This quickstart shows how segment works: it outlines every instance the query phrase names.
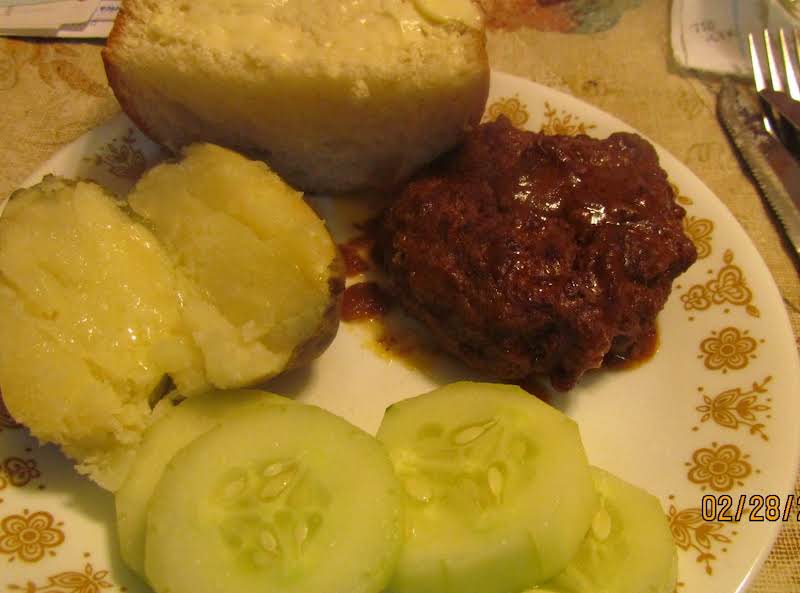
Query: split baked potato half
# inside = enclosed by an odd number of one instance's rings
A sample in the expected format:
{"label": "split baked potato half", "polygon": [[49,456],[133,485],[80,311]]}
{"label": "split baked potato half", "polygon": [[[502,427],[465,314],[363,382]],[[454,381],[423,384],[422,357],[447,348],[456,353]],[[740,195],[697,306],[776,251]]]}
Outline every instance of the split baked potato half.
{"label": "split baked potato half", "polygon": [[158,165],[145,174],[124,202],[95,184],[48,177],[39,184],[13,194],[0,221],[0,388],[8,411],[42,441],[57,443],[77,464],[78,469],[111,491],[120,484],[156,401],[172,387],[184,398],[216,388],[225,389],[256,385],[288,369],[308,363],[325,349],[336,334],[344,275],[337,249],[323,222],[301,197],[263,164],[216,146],[205,144],[186,147],[182,160]]}

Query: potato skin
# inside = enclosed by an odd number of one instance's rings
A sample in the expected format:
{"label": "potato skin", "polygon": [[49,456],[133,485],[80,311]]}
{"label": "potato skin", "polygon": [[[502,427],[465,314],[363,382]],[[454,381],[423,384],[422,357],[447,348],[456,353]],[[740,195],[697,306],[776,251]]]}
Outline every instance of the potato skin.
{"label": "potato skin", "polygon": [[328,268],[329,277],[328,281],[330,301],[324,313],[319,326],[314,334],[305,341],[296,346],[283,372],[308,365],[328,348],[337,334],[340,320],[342,298],[345,286],[345,268],[343,258],[337,248],[336,256]]}

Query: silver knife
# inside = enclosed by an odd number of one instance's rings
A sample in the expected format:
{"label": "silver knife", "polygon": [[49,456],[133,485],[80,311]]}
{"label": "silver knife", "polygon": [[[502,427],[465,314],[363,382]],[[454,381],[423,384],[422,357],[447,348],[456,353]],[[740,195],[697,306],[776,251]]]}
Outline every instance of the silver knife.
{"label": "silver knife", "polygon": [[773,109],[781,116],[787,120],[799,133],[800,131],[800,102],[796,101],[788,93],[775,91],[766,89],[759,92],[759,96]]}
{"label": "silver knife", "polygon": [[726,78],[723,82],[718,99],[718,113],[734,144],[753,175],[762,193],[785,232],[786,237],[793,247],[796,263],[800,263],[800,164],[786,148],[773,136],[766,131],[763,124],[763,113],[755,93]]}

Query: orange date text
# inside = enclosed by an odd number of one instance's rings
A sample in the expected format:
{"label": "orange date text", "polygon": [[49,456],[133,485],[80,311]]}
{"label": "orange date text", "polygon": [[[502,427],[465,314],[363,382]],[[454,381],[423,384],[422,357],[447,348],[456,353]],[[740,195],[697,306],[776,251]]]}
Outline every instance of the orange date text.
{"label": "orange date text", "polygon": [[757,494],[748,495],[744,494],[735,497],[728,495],[706,495],[702,497],[701,506],[701,515],[704,521],[731,522],[737,522],[744,519],[753,522],[767,522],[788,521],[794,518],[800,522],[800,500],[793,494],[782,497],[776,494],[761,495]]}

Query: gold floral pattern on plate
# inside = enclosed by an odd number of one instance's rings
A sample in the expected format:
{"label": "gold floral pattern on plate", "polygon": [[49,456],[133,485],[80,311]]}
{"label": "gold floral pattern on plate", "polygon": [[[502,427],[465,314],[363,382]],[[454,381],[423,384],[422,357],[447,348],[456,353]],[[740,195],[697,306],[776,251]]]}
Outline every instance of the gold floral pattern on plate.
{"label": "gold floral pattern on plate", "polygon": [[61,545],[65,540],[64,532],[60,529],[62,523],[56,523],[54,518],[50,513],[42,511],[31,513],[26,508],[21,515],[15,514],[4,517],[0,523],[0,554],[9,555],[8,562],[18,559],[23,562],[34,563],[40,561],[46,554],[55,555],[54,549]]}
{"label": "gold floral pattern on plate", "polygon": [[[703,405],[697,406],[696,410],[702,414],[699,422],[704,423],[710,420],[722,427],[738,430],[740,426],[749,427],[749,434],[754,435],[758,434],[764,441],[770,440],[764,430],[766,426],[764,420],[771,418],[769,414],[771,398],[765,398],[759,399],[759,396],[767,393],[766,385],[771,381],[772,377],[768,375],[762,382],[753,382],[749,389],[735,388],[726,390],[712,397],[703,393]],[[702,393],[705,389],[701,387],[697,389]],[[697,425],[692,430],[698,430]]]}
{"label": "gold floral pattern on plate", "polygon": [[743,454],[740,448],[733,444],[718,445],[715,441],[710,448],[701,448],[694,451],[691,461],[685,464],[689,469],[687,476],[690,481],[701,486],[702,490],[710,489],[719,492],[726,492],[731,490],[735,485],[744,486],[743,480],[753,473],[753,467],[748,461],[749,455]]}
{"label": "gold floral pattern on plate", "polygon": [[95,571],[91,564],[87,563],[82,571],[66,571],[47,577],[48,582],[40,586],[30,581],[25,585],[8,584],[8,590],[29,593],[99,593],[114,586],[107,578],[110,573],[106,570]]}
{"label": "gold floral pattern on plate", "polygon": [[692,216],[686,216],[683,220],[683,228],[685,233],[691,240],[695,246],[698,259],[704,259],[710,256],[712,251],[712,235],[714,228],[714,224],[711,220]]}
{"label": "gold floral pattern on plate", "polygon": [[41,473],[38,467],[35,459],[25,459],[18,457],[8,457],[1,462],[0,467],[0,491],[8,486],[23,487],[33,480],[41,477]]}
{"label": "gold floral pattern on plate", "polygon": [[[737,532],[732,530],[730,537],[724,533],[726,524],[719,522],[704,521],[700,508],[689,508],[678,510],[675,505],[671,503],[668,510],[668,519],[673,539],[677,547],[684,551],[692,551],[697,553],[696,562],[704,564],[705,573],[709,575],[713,575],[713,568],[712,563],[718,558],[713,551],[716,545],[730,543]],[[722,547],[721,551],[726,552],[728,548]]]}
{"label": "gold floral pattern on plate", "polygon": [[129,127],[125,135],[113,139],[107,143],[92,157],[85,157],[85,160],[91,162],[95,166],[103,168],[116,177],[134,180],[139,178],[145,171],[147,164],[144,154],[136,145],[133,129]]}
{"label": "gold floral pattern on plate", "polygon": [[678,186],[674,183],[670,181],[669,184],[673,192],[675,199],[680,205],[685,206],[690,206],[694,204],[694,201],[689,197],[682,194]]}
{"label": "gold floral pattern on plate", "polygon": [[579,121],[578,117],[564,110],[559,111],[548,102],[545,102],[545,110],[544,114],[545,120],[540,129],[540,133],[548,135],[568,135],[572,136],[586,133],[597,126],[593,124],[589,124]]}
{"label": "gold floral pattern on plate", "polygon": [[496,100],[489,105],[484,116],[484,121],[493,121],[502,115],[506,116],[516,128],[523,128],[529,119],[529,114],[527,106],[519,98],[517,94],[512,97],[503,97]]}
{"label": "gold floral pattern on plate", "polygon": [[724,374],[731,370],[740,370],[746,367],[751,359],[756,357],[755,353],[758,343],[755,339],[749,336],[748,330],[741,330],[734,327],[727,327],[717,332],[712,332],[711,336],[703,340],[700,345],[701,354],[697,358],[703,358],[705,367],[711,370],[721,370]]}
{"label": "gold floral pattern on plate", "polygon": [[680,297],[685,310],[706,310],[713,306],[726,304],[743,307],[749,316],[758,318],[761,314],[759,308],[752,304],[753,294],[748,286],[741,268],[733,264],[734,255],[731,250],[726,250],[723,256],[724,265],[713,279],[703,284],[695,284],[684,294]]}

